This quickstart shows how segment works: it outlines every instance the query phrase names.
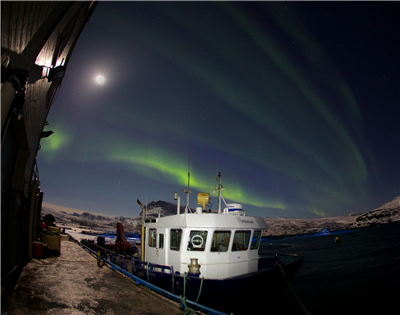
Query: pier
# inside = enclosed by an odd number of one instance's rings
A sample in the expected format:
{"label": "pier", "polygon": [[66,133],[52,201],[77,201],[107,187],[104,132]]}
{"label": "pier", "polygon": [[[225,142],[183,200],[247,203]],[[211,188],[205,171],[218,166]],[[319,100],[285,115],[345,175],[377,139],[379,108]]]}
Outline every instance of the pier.
{"label": "pier", "polygon": [[114,271],[105,265],[101,267],[97,266],[97,261],[93,257],[74,242],[69,241],[69,236],[63,235],[61,242],[61,251],[60,256],[51,256],[41,260],[33,259],[24,267],[17,284],[6,306],[2,305],[2,312],[15,315],[29,314],[33,315],[40,314],[151,314],[183,314],[180,304],[169,300],[143,286],[137,284],[127,277]]}

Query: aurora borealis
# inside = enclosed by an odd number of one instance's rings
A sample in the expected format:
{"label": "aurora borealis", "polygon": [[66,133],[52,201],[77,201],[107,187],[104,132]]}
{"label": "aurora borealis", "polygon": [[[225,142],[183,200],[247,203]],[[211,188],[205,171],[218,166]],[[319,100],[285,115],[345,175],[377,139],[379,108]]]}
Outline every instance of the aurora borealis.
{"label": "aurora borealis", "polygon": [[[100,2],[77,43],[60,90],[48,117],[49,125],[45,130],[55,131],[50,137],[42,140],[38,158],[41,184],[45,202],[103,214],[133,216],[140,212],[136,199],[143,201],[162,200],[173,202],[173,194],[177,190],[184,205],[186,198],[181,188],[186,188],[190,168],[190,207],[195,208],[197,192],[213,192],[217,171],[222,173],[223,195],[227,201],[242,203],[249,214],[263,216],[307,217],[330,216],[369,211],[399,196],[399,82],[399,31],[397,3],[213,2]],[[105,76],[101,85],[94,82],[97,75]],[[217,204],[216,194],[210,194],[214,209]]]}

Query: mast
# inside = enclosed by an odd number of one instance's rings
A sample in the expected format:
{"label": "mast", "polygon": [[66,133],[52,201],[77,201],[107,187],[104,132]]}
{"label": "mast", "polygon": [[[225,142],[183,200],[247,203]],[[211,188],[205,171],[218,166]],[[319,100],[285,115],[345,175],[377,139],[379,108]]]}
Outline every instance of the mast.
{"label": "mast", "polygon": [[189,154],[188,171],[188,186],[187,190],[183,189],[181,190],[186,193],[187,197],[186,205],[185,209],[185,213],[188,213],[189,207],[189,194],[193,192],[190,191],[190,154]]}
{"label": "mast", "polygon": [[222,185],[221,184],[221,174],[219,171],[218,174],[216,178],[218,182],[218,186],[217,189],[213,190],[214,194],[217,190],[218,192],[218,213],[221,213],[221,197],[222,199],[221,191],[224,189]]}
{"label": "mast", "polygon": [[190,173],[188,173],[188,189],[186,190],[187,189],[182,189],[182,191],[186,193],[187,197],[185,211],[185,213],[188,213],[189,207],[189,194],[192,193],[189,189],[190,185]]}
{"label": "mast", "polygon": [[140,207],[141,207],[142,211],[142,219],[141,236],[141,260],[144,261],[145,259],[145,209],[141,202],[137,198],[137,202]]}

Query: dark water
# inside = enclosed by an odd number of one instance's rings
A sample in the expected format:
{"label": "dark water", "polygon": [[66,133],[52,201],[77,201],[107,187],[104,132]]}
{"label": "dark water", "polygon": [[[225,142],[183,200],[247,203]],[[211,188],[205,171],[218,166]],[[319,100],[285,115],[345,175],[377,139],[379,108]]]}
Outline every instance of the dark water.
{"label": "dark water", "polygon": [[[263,243],[259,253],[275,253],[300,254],[305,258],[305,262],[293,280],[292,286],[296,294],[306,309],[312,314],[398,314],[400,302],[400,222],[376,226],[344,234],[314,237],[293,237]],[[282,305],[281,314],[306,314],[290,291]],[[336,236],[340,238],[339,243],[335,243]],[[264,310],[268,312],[268,304]]]}

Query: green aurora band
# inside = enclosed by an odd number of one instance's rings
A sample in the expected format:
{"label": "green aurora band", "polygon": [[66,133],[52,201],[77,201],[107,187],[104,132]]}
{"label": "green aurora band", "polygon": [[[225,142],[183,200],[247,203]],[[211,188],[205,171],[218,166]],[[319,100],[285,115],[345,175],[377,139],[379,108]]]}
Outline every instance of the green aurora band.
{"label": "green aurora band", "polygon": [[[168,56],[173,55],[172,62],[193,76],[208,88],[235,112],[241,113],[242,120],[232,122],[236,130],[234,139],[227,141],[216,135],[223,130],[187,128],[183,125],[170,123],[175,120],[174,113],[153,117],[158,131],[148,131],[149,138],[159,135],[173,135],[180,143],[191,142],[199,146],[205,145],[259,165],[266,171],[273,171],[299,182],[292,194],[302,200],[301,204],[284,200],[284,196],[278,196],[265,192],[262,197],[242,187],[236,179],[224,193],[225,198],[262,208],[286,209],[293,208],[323,216],[331,215],[334,208],[342,203],[351,204],[355,199],[366,197],[368,173],[362,152],[366,152],[368,159],[373,160],[365,144],[359,149],[352,134],[362,139],[362,124],[357,105],[350,90],[340,75],[326,80],[334,68],[330,60],[295,17],[289,22],[276,21],[280,28],[302,46],[304,62],[312,73],[317,73],[323,85],[337,95],[337,101],[342,102],[350,119],[355,122],[352,130],[347,130],[339,118],[333,113],[329,102],[323,98],[307,77],[270,35],[236,7],[222,2],[219,7],[228,13],[238,28],[236,34],[244,42],[243,47],[235,47],[238,39],[224,35],[223,21],[217,30],[199,26],[192,22],[191,16],[179,11],[165,17],[172,19],[176,16],[176,30],[184,29],[186,33],[205,43],[203,49],[213,53],[213,58],[206,59],[204,55],[156,28],[147,27],[147,23],[138,19],[138,25],[143,25],[135,38],[155,52]],[[75,158],[89,162],[94,160],[125,164],[133,172],[154,180],[177,184],[183,186],[187,185],[186,153],[163,146],[160,141],[153,140],[144,144],[121,135],[110,138],[102,134],[100,130],[93,130],[85,137],[85,144]],[[49,139],[43,140],[42,151],[47,159],[53,159],[56,153],[66,150],[74,141],[72,133],[61,127]],[[143,126],[141,119],[145,110],[143,104],[134,104],[124,117],[104,115],[108,125],[118,125],[120,130],[131,125]],[[208,193],[210,180],[201,169],[194,169],[191,178],[191,187]],[[246,45],[252,45],[258,48],[250,60],[252,70],[262,67],[257,78],[253,78],[248,70],[239,65],[246,54]],[[131,30],[121,30],[120,37],[129,39]],[[159,10],[162,15],[166,4],[159,3]],[[213,30],[220,36],[208,36]],[[91,142],[92,137],[99,139],[95,143]],[[227,39],[221,43],[220,37]],[[313,51],[313,58],[308,57]],[[325,205],[330,200],[330,207]]]}

